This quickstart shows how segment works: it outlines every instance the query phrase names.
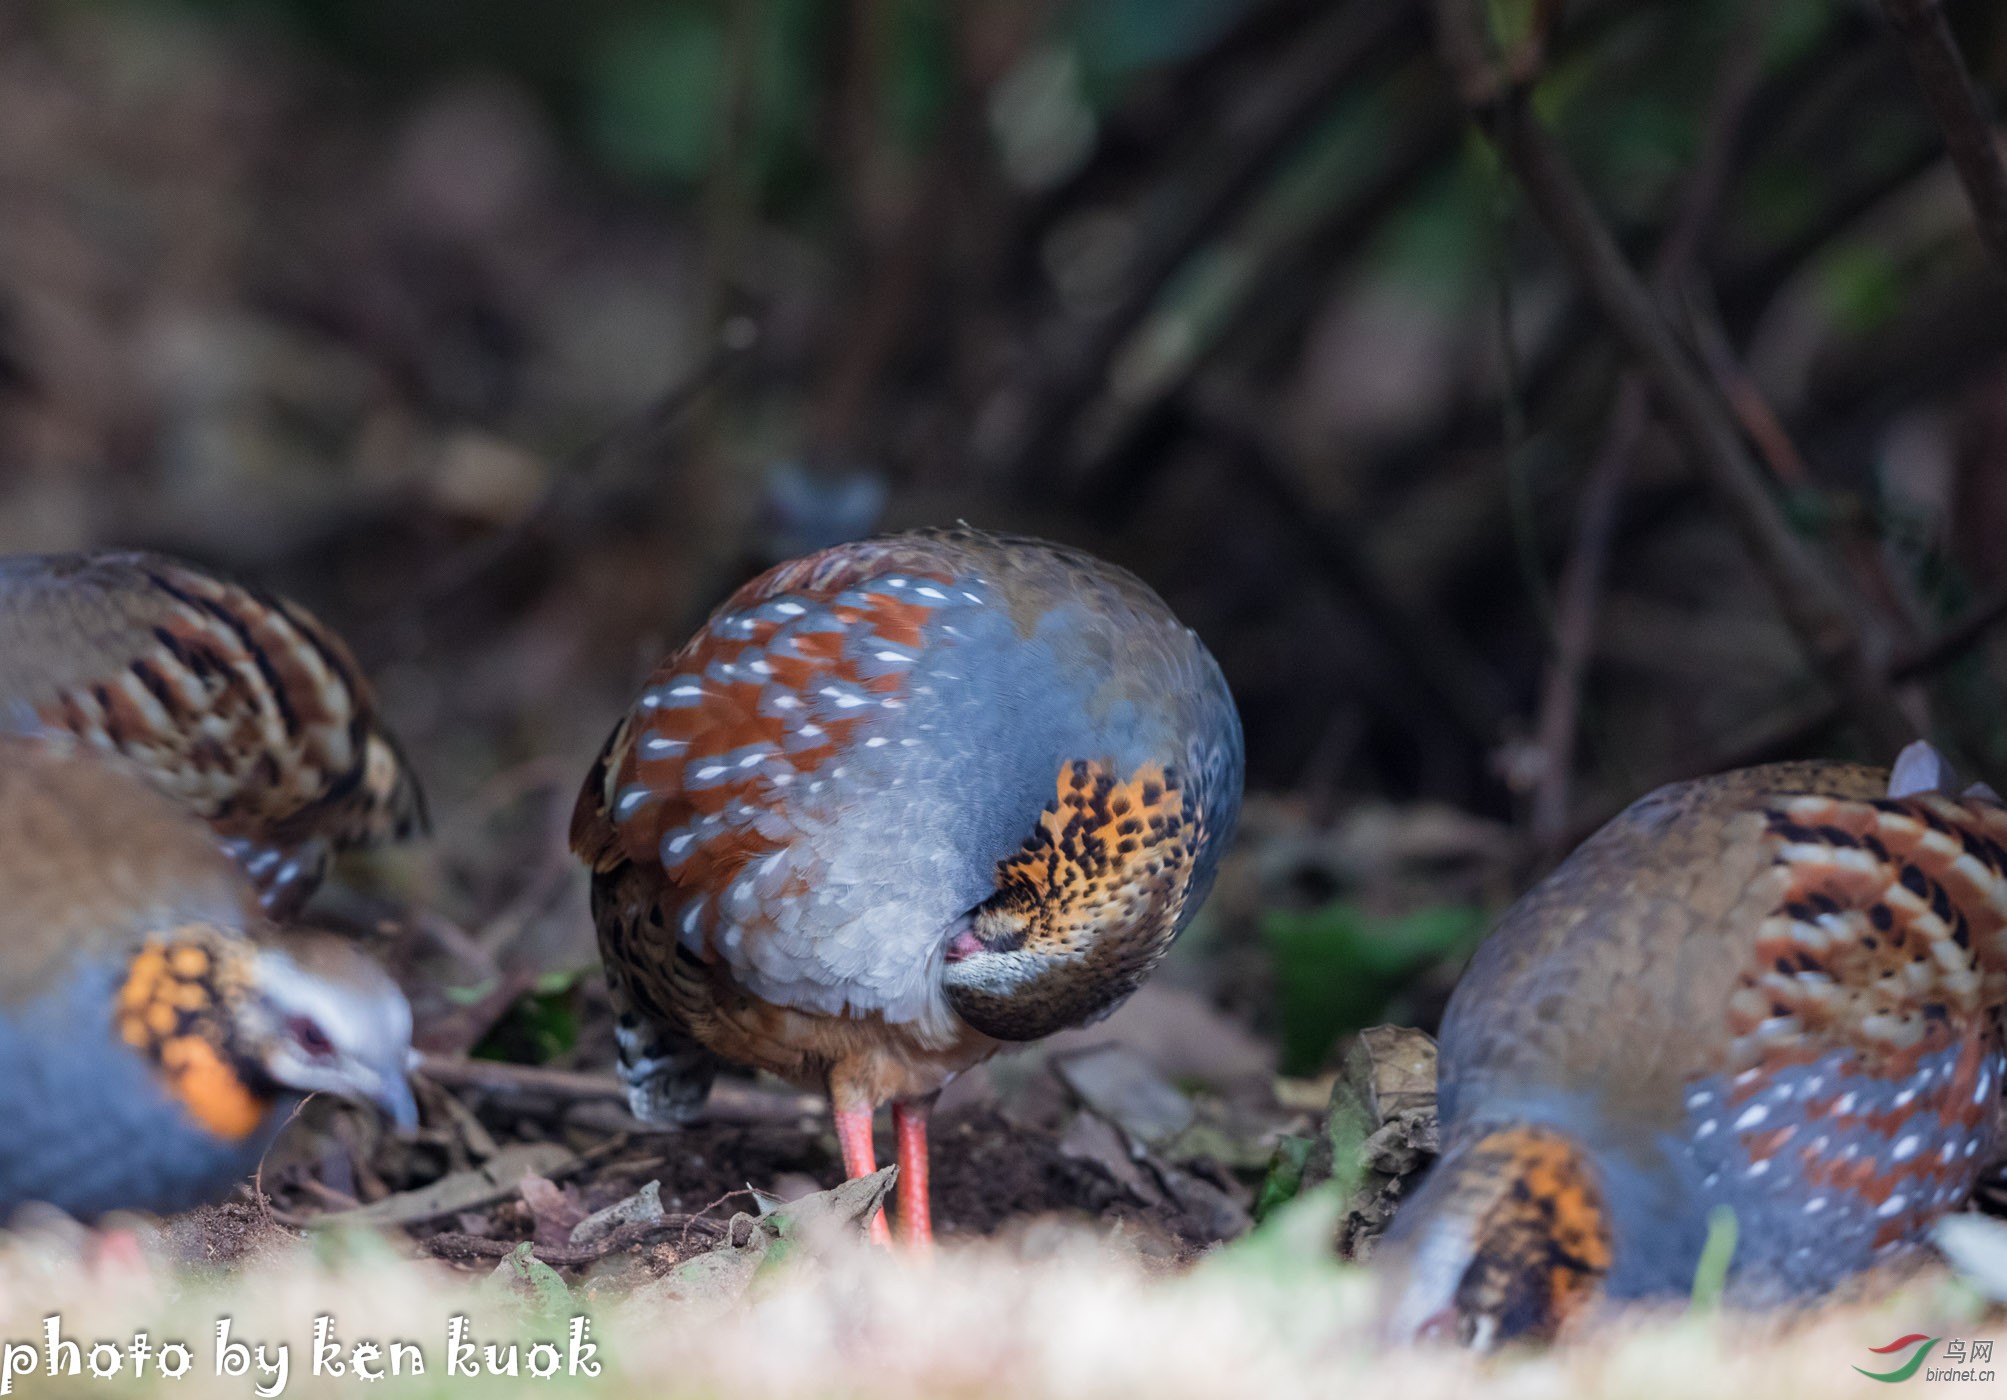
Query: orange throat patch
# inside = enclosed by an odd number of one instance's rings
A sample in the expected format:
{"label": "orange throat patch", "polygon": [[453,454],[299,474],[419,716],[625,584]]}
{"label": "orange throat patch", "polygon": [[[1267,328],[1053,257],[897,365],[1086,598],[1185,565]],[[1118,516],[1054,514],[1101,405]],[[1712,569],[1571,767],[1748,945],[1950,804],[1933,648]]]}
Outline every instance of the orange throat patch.
{"label": "orange throat patch", "polygon": [[1202,835],[1196,810],[1175,776],[1157,764],[1146,764],[1126,780],[1118,780],[1093,762],[1074,761],[1058,774],[1056,797],[1046,807],[1022,851],[1001,863],[996,873],[997,895],[989,904],[994,914],[1025,923],[1024,945],[1048,953],[1075,953],[1103,925],[1113,920],[1148,936],[1174,928],[1182,909]]}
{"label": "orange throat patch", "polygon": [[229,1141],[241,1141],[260,1127],[274,1098],[250,1087],[229,1051],[228,1000],[242,991],[242,972],[216,953],[213,930],[191,925],[147,942],[132,959],[117,1001],[116,1026],[120,1039],[153,1062],[167,1089],[205,1129]]}
{"label": "orange throat patch", "polygon": [[951,965],[980,952],[1011,957],[1012,976],[989,982],[952,968],[943,980],[949,1003],[965,1022],[996,1040],[1029,1041],[1103,1016],[1137,987],[1164,955],[1182,920],[1203,840],[1199,808],[1173,772],[1148,763],[1123,780],[1093,761],[1072,761],[1061,767],[1052,799],[1021,848],[996,866],[996,893],[972,913],[967,933],[946,950]]}

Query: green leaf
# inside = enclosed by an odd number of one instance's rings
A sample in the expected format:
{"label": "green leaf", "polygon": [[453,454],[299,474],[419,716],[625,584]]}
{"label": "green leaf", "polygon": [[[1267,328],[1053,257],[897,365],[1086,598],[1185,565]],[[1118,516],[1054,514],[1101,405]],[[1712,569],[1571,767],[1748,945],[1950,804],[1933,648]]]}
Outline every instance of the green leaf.
{"label": "green leaf", "polygon": [[532,989],[516,1000],[475,1047],[472,1057],[522,1063],[546,1063],[576,1046],[579,1028],[579,975],[574,971],[541,977]]}
{"label": "green leaf", "polygon": [[1319,1185],[1274,1208],[1253,1230],[1213,1250],[1193,1271],[1194,1276],[1206,1273],[1303,1279],[1336,1273],[1340,1267],[1333,1244],[1345,1216],[1347,1196],[1336,1180]]}
{"label": "green leaf", "polygon": [[1301,1191],[1304,1172],[1315,1145],[1312,1138],[1286,1134],[1278,1141],[1266,1175],[1253,1202],[1252,1215],[1257,1224],[1266,1219],[1271,1213],[1296,1197]]}
{"label": "green leaf", "polygon": [[567,1317],[575,1311],[571,1293],[563,1278],[549,1265],[534,1257],[532,1243],[524,1240],[503,1260],[499,1268],[506,1271],[508,1277],[529,1288],[531,1307],[539,1314],[550,1317]]}
{"label": "green leaf", "polygon": [[1348,900],[1309,912],[1271,911],[1262,918],[1261,930],[1274,963],[1283,1032],[1283,1073],[1300,1074],[1314,1071],[1337,1036],[1380,1021],[1390,1000],[1421,970],[1439,961],[1460,959],[1474,949],[1486,922],[1482,910],[1462,905],[1433,906],[1394,918],[1372,915]]}
{"label": "green leaf", "polygon": [[533,984],[532,990],[539,997],[557,996],[571,991],[590,973],[591,968],[572,969],[548,972],[540,975]]}
{"label": "green leaf", "polygon": [[1732,1207],[1718,1204],[1709,1214],[1707,1235],[1696,1269],[1691,1292],[1692,1306],[1698,1310],[1718,1309],[1725,1290],[1728,1272],[1738,1243],[1739,1229],[1736,1215]]}
{"label": "green leaf", "polygon": [[1417,299],[1448,313],[1466,306],[1493,265],[1498,222],[1494,208],[1495,194],[1507,180],[1488,141],[1471,139],[1456,162],[1389,217],[1383,230],[1376,236],[1371,255],[1374,265]]}

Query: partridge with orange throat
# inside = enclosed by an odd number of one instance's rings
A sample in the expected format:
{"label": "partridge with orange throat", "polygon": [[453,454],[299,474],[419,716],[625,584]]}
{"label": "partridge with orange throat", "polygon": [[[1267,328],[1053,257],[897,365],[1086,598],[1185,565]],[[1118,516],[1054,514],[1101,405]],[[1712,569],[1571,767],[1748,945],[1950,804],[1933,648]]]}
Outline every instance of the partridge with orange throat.
{"label": "partridge with orange throat", "polygon": [[1727,1297],[1754,1306],[1808,1301],[1916,1249],[1935,1220],[1963,1203],[1992,1150],[2003,1074],[2002,1010],[2007,1004],[2007,810],[1983,787],[1960,792],[1928,745],[1911,746],[1894,772],[1836,763],[1779,764],[1667,787],[1645,797],[1599,832],[1501,919],[1454,993],[1443,1024],[1440,1053],[1443,1156],[1391,1231],[1383,1252],[1394,1332],[1483,1344],[1553,1334],[1603,1301],[1688,1295],[1709,1230],[1734,1219]]}
{"label": "partridge with orange throat", "polygon": [[344,643],[305,610],[286,600],[156,555],[133,552],[0,557],[0,731],[53,727],[127,760],[159,788],[207,820],[256,881],[268,911],[295,912],[320,882],[330,851],[409,837],[426,825],[420,788],[395,743],[378,719],[372,692]]}
{"label": "partridge with orange throat", "polygon": [[720,1060],[829,1090],[848,1173],[873,1170],[872,1111],[891,1102],[898,1146],[901,1235],[914,1242],[930,1239],[925,1111],[945,1083],[1005,1047],[1104,1017],[1150,973],[1203,899],[1239,811],[1243,757],[1239,719],[1215,661],[1151,590],[1127,572],[1060,546],[956,528],[838,546],[779,566],[739,589],[652,678],[595,763],[574,813],[573,848],[593,869],[593,899],[632,1108],[645,1121],[673,1124],[697,1112]]}
{"label": "partridge with orange throat", "polygon": [[219,850],[207,826],[116,761],[93,753],[68,736],[0,737],[0,1119],[0,1220],[27,1201],[46,1202],[86,1220],[118,1208],[167,1212],[219,1197],[248,1174],[304,1092],[324,1091],[377,1103],[401,1125],[416,1121],[405,1073],[410,1054],[411,1010],[393,981],[344,938],[270,931],[244,873]]}

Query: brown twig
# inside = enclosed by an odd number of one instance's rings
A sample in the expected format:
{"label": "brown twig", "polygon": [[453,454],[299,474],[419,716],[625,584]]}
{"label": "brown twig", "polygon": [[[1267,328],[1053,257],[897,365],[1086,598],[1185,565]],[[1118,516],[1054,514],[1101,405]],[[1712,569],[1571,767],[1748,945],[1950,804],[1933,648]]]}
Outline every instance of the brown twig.
{"label": "brown twig", "polygon": [[1997,271],[2007,277],[2007,164],[2003,164],[1996,137],[1977,90],[1965,66],[1939,0],[1882,0],[1882,9],[1902,39],[1910,64],[1939,127],[1973,213],[1977,233]]}
{"label": "brown twig", "polygon": [[[1543,761],[1532,804],[1531,825],[1535,840],[1549,849],[1565,834],[1579,724],[1581,687],[1593,645],[1601,586],[1629,462],[1649,418],[1645,381],[1634,369],[1623,376],[1601,450],[1586,477],[1569,556],[1557,593],[1554,649],[1543,683],[1534,736]],[[1745,11],[1729,46],[1714,93],[1701,152],[1656,258],[1651,281],[1661,296],[1671,291],[1685,274],[1729,183],[1738,133],[1761,74],[1761,45],[1755,41],[1770,7],[1758,2]]]}
{"label": "brown twig", "polygon": [[1541,764],[1531,806],[1531,829],[1536,842],[1547,848],[1559,841],[1567,825],[1583,680],[1594,639],[1604,573],[1629,463],[1648,420],[1648,402],[1641,379],[1627,373],[1621,383],[1603,443],[1586,477],[1574,525],[1569,557],[1557,589],[1554,648],[1543,678],[1534,731]]}
{"label": "brown twig", "polygon": [[[687,1246],[690,1230],[699,1223],[714,1224],[706,1219],[711,1211],[739,1196],[751,1196],[755,1194],[749,1186],[727,1191],[702,1207],[695,1213],[686,1217],[682,1232],[679,1236],[679,1251]],[[729,1234],[730,1225],[719,1228]]]}
{"label": "brown twig", "polygon": [[[422,1056],[417,1071],[442,1086],[516,1096],[566,1101],[627,1103],[626,1089],[615,1076],[431,1054]],[[822,1114],[828,1106],[820,1095],[771,1090],[723,1079],[714,1085],[705,1107],[704,1121],[731,1124],[753,1124],[793,1121]]]}
{"label": "brown twig", "polygon": [[1715,315],[1690,317],[1694,341],[1707,370],[1747,436],[1775,478],[1793,488],[1813,485],[1812,471],[1779,414],[1728,341]]}
{"label": "brown twig", "polygon": [[[1704,286],[1690,285],[1686,299],[1686,324],[1699,356],[1751,442],[1776,479],[1795,489],[1818,489],[1809,461],[1759,382],[1735,350]],[[1905,641],[1914,639],[1911,612],[1891,577],[1882,548],[1859,513],[1838,528],[1833,546],[1855,581],[1859,595],[1885,624],[1875,635],[1877,656],[1889,652],[1894,635]]]}
{"label": "brown twig", "polygon": [[[1498,83],[1487,73],[1456,73],[1460,92],[1480,95],[1472,112],[1490,131],[1501,154],[1620,342],[1646,374],[1715,498],[1727,513],[1773,593],[1785,620],[1876,748],[1892,753],[1915,736],[1885,679],[1869,661],[1851,619],[1828,579],[1783,516],[1726,407],[1669,327],[1549,132],[1534,114],[1526,86],[1520,82],[1487,99]],[[1468,0],[1436,0],[1446,60],[1461,62],[1477,19]]]}
{"label": "brown twig", "polygon": [[273,1134],[265,1149],[261,1152],[248,1188],[253,1199],[266,1219],[292,1229],[304,1229],[306,1222],[291,1213],[281,1211],[273,1205],[263,1186],[263,1170],[272,1146],[317,1095],[310,1092],[302,1097],[294,1106],[279,1130]]}
{"label": "brown twig", "polygon": [[310,1175],[301,1179],[302,1187],[332,1209],[347,1210],[359,1208],[363,1203],[346,1193],[338,1190]]}
{"label": "brown twig", "polygon": [[[1799,231],[1726,276],[1721,291],[1723,321],[1739,334],[1748,332],[1784,285],[1822,251],[1830,247],[1893,193],[1927,170],[1935,158],[1933,145],[1918,141],[1861,183],[1849,187]],[[1608,351],[1595,314],[1582,297],[1571,293],[1552,321],[1552,328],[1523,350],[1522,389],[1530,421],[1551,421],[1554,401],[1580,383],[1585,363]],[[1466,393],[1445,412],[1431,418],[1425,427],[1370,457],[1362,472],[1372,479],[1397,479],[1464,450],[1489,448],[1495,443],[1497,407],[1493,394]],[[1784,95],[1818,83],[1837,70],[1858,71],[1860,79],[1831,100],[1855,101],[1879,65],[1849,37],[1849,25],[1837,24],[1826,41],[1807,49],[1784,71],[1766,75],[1764,109],[1770,113],[1767,128],[1790,126]],[[1558,40],[1558,55],[1587,52],[1599,22],[1612,6],[1575,16]],[[1269,344],[1282,344],[1301,334],[1300,321],[1320,304],[1298,295],[1295,316],[1269,338]],[[1635,15],[1635,7],[1621,6],[1623,13]]]}

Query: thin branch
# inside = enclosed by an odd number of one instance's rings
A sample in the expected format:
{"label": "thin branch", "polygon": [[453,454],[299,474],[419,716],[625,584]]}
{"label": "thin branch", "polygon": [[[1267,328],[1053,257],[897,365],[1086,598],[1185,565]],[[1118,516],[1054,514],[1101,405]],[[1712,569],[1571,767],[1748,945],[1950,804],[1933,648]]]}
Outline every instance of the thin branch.
{"label": "thin branch", "polygon": [[[1500,152],[1620,341],[1650,381],[1719,504],[1726,510],[1771,589],[1786,622],[1877,749],[1893,753],[1915,735],[1886,681],[1867,660],[1858,635],[1834,588],[1783,516],[1727,409],[1675,337],[1552,137],[1534,114],[1523,84],[1473,109],[1492,133]],[[1465,0],[1436,0],[1445,34],[1470,32],[1473,15]],[[1485,75],[1458,74],[1460,91],[1483,93]],[[1444,54],[1453,60],[1465,47],[1445,39]]]}
{"label": "thin branch", "polygon": [[[1723,278],[1721,296],[1723,320],[1736,334],[1745,334],[1770,305],[1778,291],[1817,255],[1847,235],[1859,220],[1938,161],[1934,142],[1917,141],[1859,185],[1851,185],[1792,236]],[[1572,290],[1553,318],[1550,329],[1523,352],[1523,393],[1535,420],[1548,421],[1555,398],[1580,382],[1586,361],[1607,354],[1607,342],[1593,309]],[[1459,451],[1494,447],[1496,406],[1489,394],[1465,394],[1421,430],[1375,454],[1364,470],[1371,479],[1400,478]],[[1789,126],[1797,113],[1789,104],[1811,82],[1838,69],[1859,69],[1862,75],[1880,70],[1874,62],[1862,63],[1856,48],[1830,39],[1804,53],[1784,72],[1766,74],[1767,96],[1750,120],[1762,131]],[[1560,37],[1557,52],[1566,60],[1591,50],[1590,37],[1602,10],[1574,19]],[[1834,100],[1850,101],[1859,96],[1859,85],[1842,90]],[[1833,33],[1844,34],[1848,26],[1839,23]],[[1275,334],[1269,343],[1281,343],[1285,335]]]}
{"label": "thin branch", "polygon": [[2007,166],[2003,164],[1993,127],[1987,116],[1980,95],[1965,66],[1939,0],[1882,0],[1883,10],[1900,37],[1927,102],[1945,138],[1946,146],[1972,209],[1978,235],[1997,271],[2007,277]]}
{"label": "thin branch", "polygon": [[[1579,723],[1581,688],[1594,641],[1597,606],[1629,461],[1649,419],[1646,385],[1635,368],[1622,377],[1603,447],[1586,478],[1569,557],[1558,589],[1554,652],[1544,678],[1535,732],[1541,767],[1532,805],[1531,826],[1536,841],[1551,848],[1566,830]],[[1755,42],[1770,6],[1759,1],[1744,12],[1724,58],[1712,99],[1700,154],[1654,262],[1652,281],[1660,295],[1668,293],[1687,272],[1731,180],[1738,135],[1761,76],[1761,45]]]}
{"label": "thin branch", "polygon": [[1556,593],[1555,645],[1544,677],[1534,732],[1540,770],[1532,801],[1531,828],[1536,842],[1550,848],[1566,829],[1577,737],[1582,683],[1594,638],[1602,582],[1629,463],[1648,420],[1648,404],[1642,381],[1633,373],[1623,378],[1601,449],[1586,476],[1567,563]]}
{"label": "thin branch", "polygon": [[[429,1054],[421,1057],[418,1072],[444,1087],[551,1100],[627,1103],[625,1087],[613,1075],[584,1073],[534,1066]],[[723,1079],[714,1085],[704,1108],[704,1122],[750,1124],[794,1121],[826,1112],[827,1104],[820,1095],[771,1090]]]}

